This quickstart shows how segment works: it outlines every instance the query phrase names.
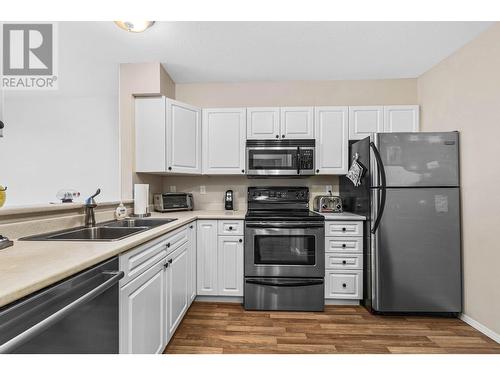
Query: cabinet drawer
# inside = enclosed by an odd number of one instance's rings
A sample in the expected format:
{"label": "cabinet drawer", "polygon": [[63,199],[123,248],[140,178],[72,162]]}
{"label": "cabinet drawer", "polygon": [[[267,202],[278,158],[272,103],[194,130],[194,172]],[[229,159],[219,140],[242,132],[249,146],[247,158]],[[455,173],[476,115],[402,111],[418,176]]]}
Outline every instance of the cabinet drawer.
{"label": "cabinet drawer", "polygon": [[218,235],[243,235],[243,221],[241,220],[219,220],[218,223]]}
{"label": "cabinet drawer", "polygon": [[325,236],[363,236],[363,221],[358,222],[354,221],[326,221],[325,224]]}
{"label": "cabinet drawer", "polygon": [[363,254],[352,254],[330,253],[326,253],[325,256],[325,269],[352,269],[363,270]]}
{"label": "cabinet drawer", "polygon": [[119,282],[120,286],[126,285],[130,281],[137,277],[149,269],[167,255],[167,250],[165,241],[166,237],[165,236],[155,240],[151,241],[119,256],[119,269],[124,272],[124,277]]}
{"label": "cabinet drawer", "polygon": [[325,237],[325,252],[338,252],[361,253],[363,250],[363,237]]}
{"label": "cabinet drawer", "polygon": [[188,226],[185,226],[168,235],[165,240],[166,244],[167,252],[167,254],[169,254],[176,250],[177,248],[183,244],[188,241],[189,237]]}
{"label": "cabinet drawer", "polygon": [[362,289],[362,270],[356,271],[331,271],[327,270],[325,273],[325,298],[348,299],[362,299],[363,292]]}
{"label": "cabinet drawer", "polygon": [[124,277],[120,280],[119,285],[122,286],[124,285],[147,270],[160,260],[176,249],[188,240],[188,225],[176,230],[142,245],[119,256],[119,262],[120,270],[124,272]]}

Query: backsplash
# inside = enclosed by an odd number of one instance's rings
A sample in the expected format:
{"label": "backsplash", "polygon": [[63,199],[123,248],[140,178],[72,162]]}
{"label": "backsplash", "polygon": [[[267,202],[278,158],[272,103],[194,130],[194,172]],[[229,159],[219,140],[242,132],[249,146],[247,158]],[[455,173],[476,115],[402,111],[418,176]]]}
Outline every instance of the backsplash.
{"label": "backsplash", "polygon": [[[194,198],[195,209],[218,210],[223,210],[224,206],[223,199],[225,191],[231,189],[234,193],[236,210],[246,210],[247,204],[247,188],[250,186],[308,186],[310,190],[310,203],[312,209],[312,201],[315,195],[326,195],[326,185],[332,185],[332,194],[337,195],[339,190],[337,176],[315,176],[306,178],[294,179],[286,179],[282,178],[270,179],[250,179],[244,176],[168,176],[163,178],[163,192],[171,192],[170,186],[175,186],[177,192],[185,192],[192,193]],[[205,186],[206,194],[200,194],[200,186]]]}

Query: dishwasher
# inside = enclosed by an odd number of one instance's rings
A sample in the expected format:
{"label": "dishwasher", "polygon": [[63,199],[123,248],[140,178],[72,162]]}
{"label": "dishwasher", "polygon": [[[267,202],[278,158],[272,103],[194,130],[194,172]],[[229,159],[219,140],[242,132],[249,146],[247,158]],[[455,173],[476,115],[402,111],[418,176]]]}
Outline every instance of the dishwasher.
{"label": "dishwasher", "polygon": [[41,354],[78,354],[119,353],[119,281],[124,275],[123,271],[119,271],[118,257],[110,259],[4,307],[0,311],[0,353]]}

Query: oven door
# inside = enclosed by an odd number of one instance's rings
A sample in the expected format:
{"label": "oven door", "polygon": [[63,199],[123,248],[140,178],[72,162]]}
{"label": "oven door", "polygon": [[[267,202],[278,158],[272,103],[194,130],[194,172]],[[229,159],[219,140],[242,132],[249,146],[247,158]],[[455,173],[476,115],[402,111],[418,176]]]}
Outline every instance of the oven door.
{"label": "oven door", "polygon": [[253,175],[257,176],[264,175],[296,175],[300,174],[300,167],[298,158],[299,154],[299,147],[247,147],[247,175]]}
{"label": "oven door", "polygon": [[324,222],[246,222],[245,227],[245,277],[307,277],[311,278],[318,277],[324,277]]}

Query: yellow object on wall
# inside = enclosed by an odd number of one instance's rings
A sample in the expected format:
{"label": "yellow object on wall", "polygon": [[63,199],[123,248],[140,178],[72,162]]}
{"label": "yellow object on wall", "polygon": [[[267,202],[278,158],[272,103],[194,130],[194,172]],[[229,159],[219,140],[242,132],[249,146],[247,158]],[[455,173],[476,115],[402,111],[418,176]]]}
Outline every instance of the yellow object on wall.
{"label": "yellow object on wall", "polygon": [[0,185],[0,209],[3,206],[6,200],[6,192],[7,188]]}

